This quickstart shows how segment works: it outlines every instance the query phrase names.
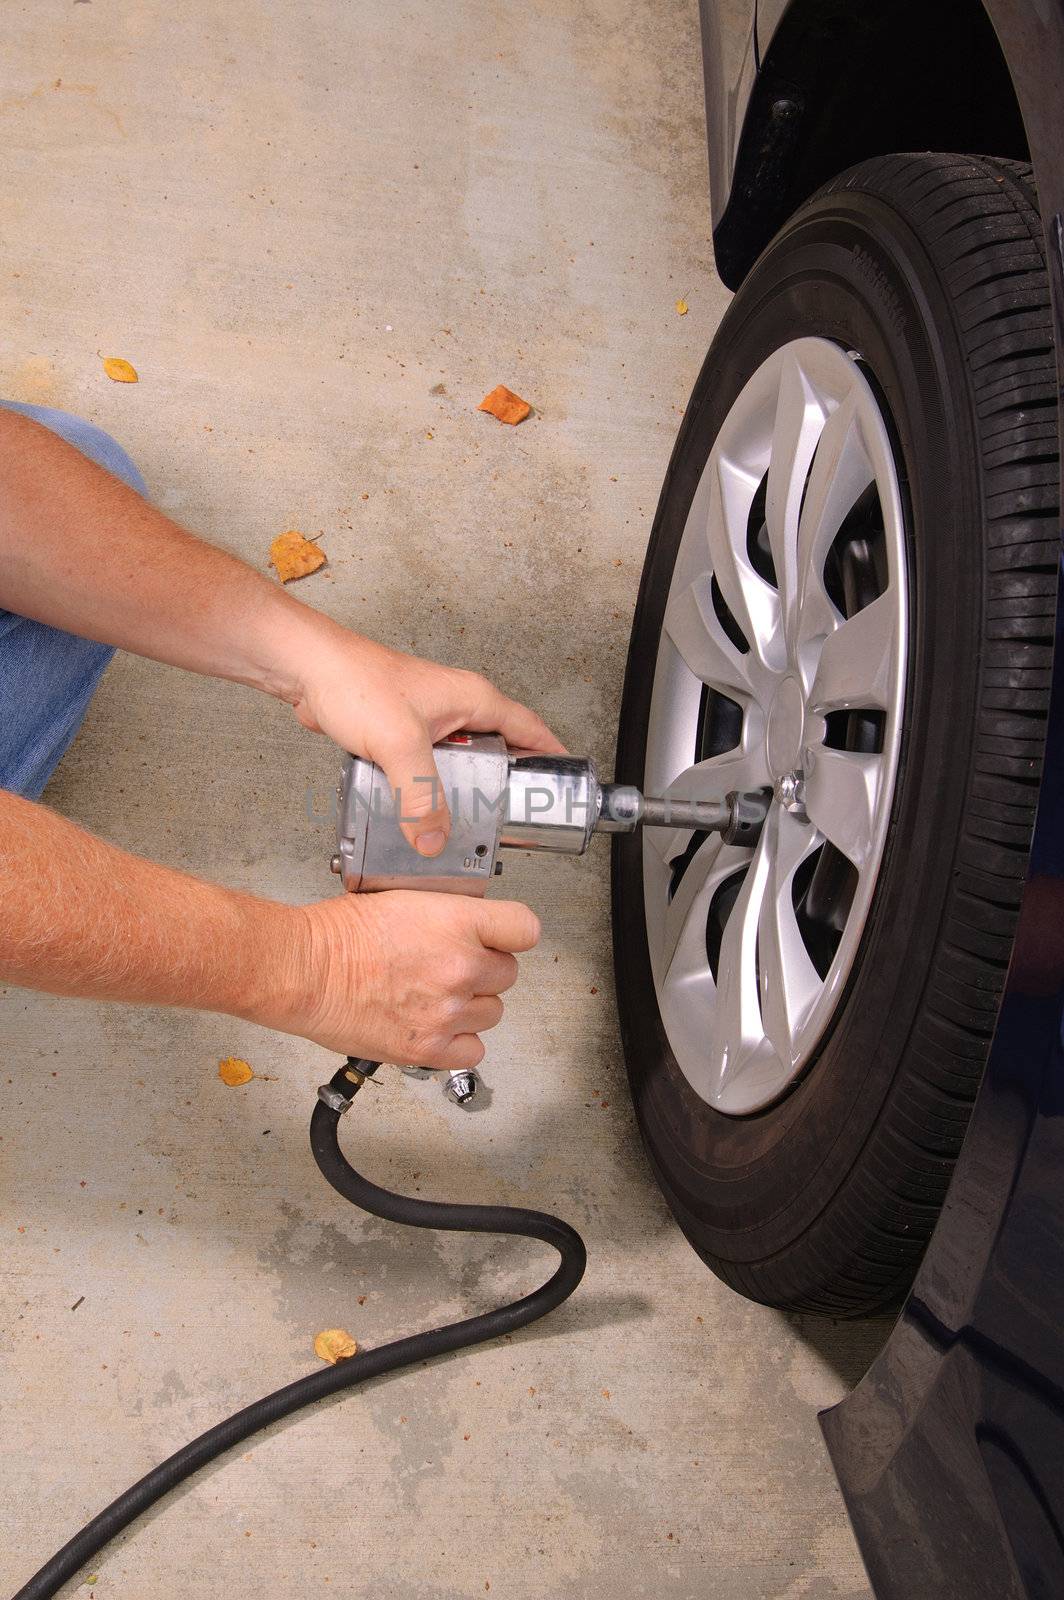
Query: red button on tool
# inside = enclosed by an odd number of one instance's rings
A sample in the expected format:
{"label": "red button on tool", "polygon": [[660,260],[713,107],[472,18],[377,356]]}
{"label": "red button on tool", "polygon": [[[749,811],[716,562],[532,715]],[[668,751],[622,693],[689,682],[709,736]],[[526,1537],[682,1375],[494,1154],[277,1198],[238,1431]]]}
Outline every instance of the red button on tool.
{"label": "red button on tool", "polygon": [[465,733],[455,733],[448,737],[447,743],[465,745],[472,743],[472,735]]}

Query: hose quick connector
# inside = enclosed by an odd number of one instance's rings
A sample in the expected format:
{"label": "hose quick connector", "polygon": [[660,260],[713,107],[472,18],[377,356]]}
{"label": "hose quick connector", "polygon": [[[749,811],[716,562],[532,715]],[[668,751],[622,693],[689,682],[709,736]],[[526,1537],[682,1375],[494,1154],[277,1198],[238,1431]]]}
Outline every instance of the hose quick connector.
{"label": "hose quick connector", "polygon": [[377,1072],[380,1063],[362,1058],[348,1057],[345,1063],[327,1084],[320,1085],[316,1095],[324,1104],[339,1115],[346,1113],[350,1108],[354,1097],[362,1086]]}

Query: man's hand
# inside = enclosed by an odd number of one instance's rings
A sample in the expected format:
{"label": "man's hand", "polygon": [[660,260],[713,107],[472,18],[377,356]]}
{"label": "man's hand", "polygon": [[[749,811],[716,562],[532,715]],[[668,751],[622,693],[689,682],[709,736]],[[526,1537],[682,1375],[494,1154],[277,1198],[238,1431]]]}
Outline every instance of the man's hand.
{"label": "man's hand", "polygon": [[458,730],[499,732],[511,747],[546,753],[564,753],[564,748],[536,713],[499,692],[488,680],[472,672],[444,667],[382,646],[323,621],[322,638],[303,653],[298,684],[291,695],[298,718],[308,728],[325,733],[346,750],[371,759],[383,769],[398,797],[405,835],[421,854],[433,857],[444,847],[450,820],[431,745]]}
{"label": "man's hand", "polygon": [[513,952],[527,951],[539,941],[538,918],[520,902],[492,902],[463,896],[398,890],[363,896],[344,896],[302,908],[308,935],[303,945],[304,975],[294,1006],[290,998],[254,1019],[309,1038],[331,1050],[377,1060],[447,1069],[474,1067],[485,1055],[480,1033],[497,1025],[504,1011],[500,996],[515,983],[519,968]]}

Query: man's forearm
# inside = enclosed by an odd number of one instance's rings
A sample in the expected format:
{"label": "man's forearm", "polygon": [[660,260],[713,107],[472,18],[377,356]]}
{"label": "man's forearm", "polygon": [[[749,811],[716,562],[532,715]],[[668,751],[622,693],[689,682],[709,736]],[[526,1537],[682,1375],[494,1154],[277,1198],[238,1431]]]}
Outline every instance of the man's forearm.
{"label": "man's forearm", "polygon": [[379,763],[402,802],[404,833],[412,846],[430,857],[443,848],[450,819],[435,773],[433,743],[460,729],[500,733],[512,747],[560,753],[563,748],[538,715],[504,695],[480,675],[423,661],[362,637],[288,595],[279,584],[177,526],[129,488],[27,417],[0,408],[0,607],[83,636],[207,675],[247,683],[291,704],[301,724],[334,740],[341,748]]}
{"label": "man's forearm", "polygon": [[300,694],[296,664],[337,630],[337,626],[231,555],[187,533],[130,489],[41,425],[19,414],[0,409],[0,605],[18,614],[196,672],[247,683],[292,702]]}
{"label": "man's forearm", "polygon": [[92,836],[40,806],[0,790],[0,981],[65,995],[197,1007],[284,1025],[284,1011],[305,984],[303,931],[300,910],[228,890],[132,856]]}

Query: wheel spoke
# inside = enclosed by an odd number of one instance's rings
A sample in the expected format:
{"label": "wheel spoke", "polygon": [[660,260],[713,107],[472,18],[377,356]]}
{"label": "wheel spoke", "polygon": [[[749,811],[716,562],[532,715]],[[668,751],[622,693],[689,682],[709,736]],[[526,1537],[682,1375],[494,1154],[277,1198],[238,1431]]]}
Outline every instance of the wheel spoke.
{"label": "wheel spoke", "polygon": [[872,849],[883,765],[881,756],[817,746],[809,751],[805,773],[805,807],[810,818],[823,835],[843,853],[861,873],[867,866]]}
{"label": "wheel spoke", "polygon": [[750,475],[724,457],[717,457],[707,470],[712,472],[707,534],[714,575],[727,605],[750,647],[751,652],[763,666],[776,670],[781,663],[782,640],[779,597],[772,587],[756,574],[746,554],[746,534],[749,512],[759,483]]}
{"label": "wheel spoke", "polygon": [[712,984],[706,940],[707,922],[710,904],[717,890],[727,879],[745,868],[751,859],[751,852],[723,844],[717,835],[707,840],[689,864],[666,912],[662,932],[660,964],[664,982],[673,988],[707,977]]}
{"label": "wheel spoke", "polygon": [[792,353],[786,360],[781,380],[774,426],[766,496],[766,522],[781,603],[784,634],[789,643],[794,637],[798,599],[798,536],[799,514],[808,473],[828,414],[823,403],[809,383],[796,357]]}
{"label": "wheel spoke", "polygon": [[711,1076],[718,1096],[727,1082],[732,1082],[754,1058],[765,1053],[765,1036],[762,1024],[757,973],[757,944],[758,924],[769,880],[771,863],[767,835],[764,831],[753,855],[741,889],[724,929],[719,956],[715,1002],[711,1016],[709,1059]]}
{"label": "wheel spoke", "polygon": [[689,765],[696,743],[703,686],[686,665],[672,640],[665,636],[661,639],[654,677],[644,770],[644,786],[647,793],[658,794]]}
{"label": "wheel spoke", "polygon": [[723,690],[731,695],[747,696],[753,692],[748,661],[726,636],[713,606],[710,573],[704,572],[669,600],[663,626],[690,670],[703,682]]}
{"label": "wheel spoke", "polygon": [[810,709],[820,715],[839,709],[886,708],[891,704],[893,680],[897,649],[898,618],[892,591],[888,590],[829,634],[824,642],[809,698]]}
{"label": "wheel spoke", "polygon": [[762,1020],[766,1034],[788,1073],[793,1069],[801,1055],[799,1040],[801,1029],[821,991],[821,980],[810,959],[798,926],[793,904],[792,881],[796,868],[823,842],[814,828],[780,808],[774,807],[765,827],[772,834],[769,845],[771,867],[768,889],[763,899],[758,929],[758,961]]}
{"label": "wheel spoke", "polygon": [[838,623],[839,615],[824,586],[824,565],[832,544],[846,516],[861,495],[874,480],[874,472],[863,439],[856,404],[856,390],[843,399],[824,426],[810,472],[798,530],[798,572],[799,608],[797,636],[799,655],[806,641],[829,633]]}

